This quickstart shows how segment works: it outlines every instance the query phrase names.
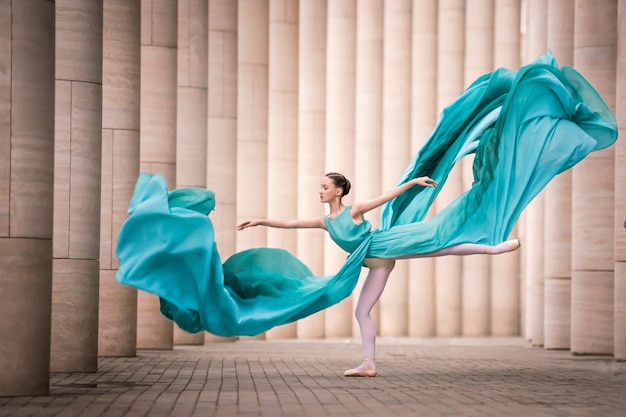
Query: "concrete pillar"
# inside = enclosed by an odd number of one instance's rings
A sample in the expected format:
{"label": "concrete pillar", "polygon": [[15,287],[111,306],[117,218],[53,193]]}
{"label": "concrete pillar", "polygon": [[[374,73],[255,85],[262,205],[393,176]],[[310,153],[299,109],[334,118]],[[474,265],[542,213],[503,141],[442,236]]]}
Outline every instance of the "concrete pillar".
{"label": "concrete pillar", "polygon": [[[462,257],[462,335],[467,336],[487,336],[490,332],[490,277],[491,257],[487,255],[475,255]],[[473,82],[480,76],[491,71],[493,66],[494,22],[494,0],[479,0],[467,3],[465,15],[465,88]],[[473,155],[469,155],[462,161],[463,189],[469,190],[473,182]]]}
{"label": "concrete pillar", "polygon": [[127,216],[127,209],[139,172],[140,43],[140,0],[104,0],[103,11],[102,152],[101,205],[100,228],[100,276],[99,297],[98,356],[135,356],[137,336],[137,289],[118,284],[114,277],[120,264],[115,255],[117,238],[120,228]]}
{"label": "concrete pillar", "polygon": [[[434,128],[438,117],[436,102],[437,96],[437,0],[414,0],[412,18],[411,107],[411,156],[415,156]],[[414,337],[428,337],[435,336],[436,329],[435,280],[435,261],[432,257],[408,260],[409,275],[408,290],[409,297],[408,326],[408,335]]]}
{"label": "concrete pillar", "polygon": [[[544,272],[545,276],[544,293],[544,348],[549,349],[569,349],[570,340],[571,280],[571,204],[572,194],[571,185],[572,169],[555,177],[545,190],[545,222],[544,237],[545,245]],[[547,3],[547,45],[555,56],[560,66],[573,65],[574,9],[570,0],[555,0]]]}
{"label": "concrete pillar", "polygon": [[[208,2],[203,0],[178,0],[177,94],[176,155],[176,179],[177,187],[206,187],[207,115],[207,82]],[[204,333],[189,334],[174,324],[173,343],[177,345],[204,345]]]}
{"label": "concrete pillar", "polygon": [[[237,200],[237,221],[252,218],[267,218],[267,198],[268,113],[268,87],[269,39],[269,0],[241,0],[238,5],[238,57],[237,144]],[[237,250],[266,246],[267,227],[256,227],[237,235]]]}
{"label": "concrete pillar", "polygon": [[[355,130],[355,174],[354,181],[356,185],[354,192],[354,201],[362,201],[377,197],[382,192],[381,175],[383,99],[383,0],[367,0],[357,2],[356,71]],[[353,305],[355,306],[365,278],[369,269],[363,268],[361,277],[353,294]],[[373,228],[379,227],[380,209],[376,209],[366,215]],[[371,312],[376,328],[379,328],[379,303],[377,303]],[[352,321],[352,334],[356,337],[360,337],[360,331],[357,320]]]}
{"label": "concrete pillar", "polygon": [[0,2],[0,98],[0,170],[0,268],[3,272],[0,276],[2,315],[0,322],[0,334],[4,335],[0,350],[0,396],[33,395],[47,395],[49,391],[52,259],[54,142],[54,67],[55,63],[54,34],[55,17],[54,2],[32,1]]}
{"label": "concrete pillar", "polygon": [[[382,184],[384,189],[394,187],[411,159],[411,88],[411,68],[412,4],[410,0],[389,0],[385,2],[384,13],[383,83],[383,131],[381,152],[382,162]],[[385,336],[406,336],[408,332],[409,303],[408,262],[397,262],[380,301],[380,335]]]}
{"label": "concrete pillar", "polygon": [[60,0],[55,3],[56,28],[55,33],[56,64],[55,69],[55,168],[52,311],[51,358],[51,370],[57,372],[95,372],[97,368],[98,346],[98,317],[101,173],[102,131],[102,76],[103,2],[99,0],[80,1],[74,0]]}
{"label": "concrete pillar", "polygon": [[[626,360],[626,231],[626,220],[626,199],[622,191],[626,186],[626,144],[623,140],[617,142],[615,146],[615,224],[617,228],[615,232],[615,265],[614,288],[614,357],[618,360]],[[626,132],[626,0],[619,0],[617,18],[617,39],[616,100],[616,115],[620,137],[625,138]]]}
{"label": "concrete pillar", "polygon": [[[544,209],[544,192],[541,192],[528,206],[524,212],[526,229],[525,234],[525,243],[522,248],[524,252],[527,295],[527,307],[526,312],[529,332],[527,336],[533,346],[543,346],[544,310]],[[533,61],[547,50],[547,3],[542,0],[528,0],[527,36],[528,36],[527,52],[528,62]]]}
{"label": "concrete pillar", "polygon": [[[490,331],[492,336],[514,336],[520,334],[520,308],[522,304],[520,298],[520,251],[513,252],[491,257],[491,276],[490,303],[491,307],[490,318]],[[518,68],[520,64],[520,0],[495,0],[494,9],[493,69],[504,67],[512,69]],[[519,236],[520,228],[518,224],[511,233],[512,237]]]}
{"label": "concrete pillar", "polygon": [[[208,99],[206,173],[206,187],[216,193],[216,208],[210,215],[215,228],[215,239],[220,251],[220,255],[224,261],[236,251],[236,183],[235,168],[237,160],[237,2],[229,0],[211,0],[208,5]],[[205,333],[205,341],[224,340],[221,337]]]}
{"label": "concrete pillar", "polygon": [[[145,172],[162,174],[166,180],[170,189],[176,188],[176,122],[177,64],[177,0],[141,0],[141,58],[140,93],[141,97],[140,120],[140,171]],[[173,324],[160,314],[158,297],[140,290],[138,294],[137,347],[149,349],[171,349],[173,345]]]}
{"label": "concrete pillar", "polygon": [[176,138],[176,179],[177,187],[194,187],[205,188],[207,180],[206,175],[207,153],[207,111],[208,101],[207,94],[208,60],[207,56],[208,46],[208,3],[203,0],[178,0],[177,80],[177,109]]}
{"label": "concrete pillar", "polygon": [[[316,191],[319,190],[321,178],[324,174],[326,125],[326,54],[327,4],[326,0],[300,2],[299,8],[298,85],[298,153],[297,176],[298,180],[297,191],[298,201],[297,218],[310,218],[323,216],[326,208],[320,203]],[[297,231],[297,256],[317,275],[324,275],[324,244],[325,234],[318,230],[302,229]],[[320,338],[325,336],[325,310],[298,321],[297,326],[297,334],[299,338]]]}
{"label": "concrete pillar", "polygon": [[[298,185],[297,174],[298,92],[298,0],[270,0],[269,47],[269,99],[268,110],[269,116],[268,137],[268,218],[297,218]],[[272,247],[281,247],[295,254],[297,249],[296,231],[281,229],[268,229],[267,234],[267,246]],[[291,323],[269,330],[266,335],[267,338],[295,338],[297,333],[297,323]],[[310,190],[311,194],[315,194],[314,190]]]}
{"label": "concrete pillar", "polygon": [[[269,44],[268,40],[269,30],[269,0],[242,0],[238,6],[238,51],[237,150],[237,214],[238,220],[267,217],[267,141],[268,119],[268,80]],[[260,227],[251,229],[237,235],[237,251],[266,245],[267,228]]]}
{"label": "concrete pillar", "polygon": [[[439,0],[438,27],[438,58],[437,105],[439,113],[456,99],[462,92],[464,88],[465,2],[461,0]],[[454,256],[435,258],[436,291],[437,335],[446,337],[462,335],[462,258]],[[461,167],[457,166],[450,173],[446,182],[437,198],[436,206],[438,211],[444,208],[463,192],[462,173]]]}
{"label": "concrete pillar", "polygon": [[[610,148],[592,154],[574,168],[572,183],[573,196],[572,207],[573,218],[572,231],[572,304],[571,349],[573,353],[613,354],[614,255],[615,173],[615,147]],[[601,8],[597,2],[589,0],[575,0],[574,65],[596,89],[610,108],[615,109],[615,95],[617,30],[617,0],[604,1]]]}
{"label": "concrete pillar", "polygon": [[[335,0],[328,2],[327,75],[326,106],[326,141],[325,151],[326,171],[339,171],[349,179],[354,179],[355,102],[356,60],[356,0]],[[353,307],[351,297],[326,310],[326,337],[341,337],[352,336],[352,327]],[[325,274],[335,274],[345,262],[346,254],[326,235],[325,244]],[[344,204],[349,205],[354,201],[352,193],[344,198]]]}

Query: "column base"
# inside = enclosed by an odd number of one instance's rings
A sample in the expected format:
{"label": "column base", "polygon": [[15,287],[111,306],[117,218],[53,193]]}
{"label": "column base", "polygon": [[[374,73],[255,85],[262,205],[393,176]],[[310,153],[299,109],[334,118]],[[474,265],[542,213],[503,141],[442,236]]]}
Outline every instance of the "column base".
{"label": "column base", "polygon": [[0,288],[0,304],[2,308],[2,319],[0,319],[0,333],[3,337],[3,341],[0,345],[0,396],[45,395],[49,393],[51,292],[52,276],[52,240],[42,239],[0,238]]}
{"label": "column base", "polygon": [[614,298],[614,271],[572,271],[572,300],[571,351],[576,354],[613,354]]}

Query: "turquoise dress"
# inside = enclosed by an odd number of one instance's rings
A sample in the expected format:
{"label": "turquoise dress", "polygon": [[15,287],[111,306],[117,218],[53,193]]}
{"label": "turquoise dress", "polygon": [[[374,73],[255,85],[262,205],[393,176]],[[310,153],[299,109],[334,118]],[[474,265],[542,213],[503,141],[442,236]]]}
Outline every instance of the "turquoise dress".
{"label": "turquoise dress", "polygon": [[[400,178],[398,184],[420,176],[429,176],[440,184],[435,188],[415,186],[382,207],[379,228],[372,230],[367,220],[357,226],[346,209],[337,218],[325,220],[331,238],[349,254],[344,265],[332,276],[314,276],[306,265],[285,250],[274,248],[258,248],[236,253],[224,262],[220,259],[209,214],[215,203],[212,191],[192,188],[169,191],[161,175],[141,174],[129,207],[129,215],[118,236],[117,254],[120,264],[117,281],[160,296],[162,313],[188,332],[208,331],[221,336],[258,334],[275,326],[292,322],[335,304],[351,294],[357,282],[364,258],[394,258],[427,253],[461,243],[497,244],[507,239],[521,212],[554,176],[572,167],[592,152],[612,145],[617,138],[616,122],[610,110],[591,85],[572,67],[559,67],[548,52],[534,63],[516,70],[499,69],[478,79],[442,113],[435,129]],[[424,218],[453,166],[469,153],[475,154],[473,165],[474,181],[470,189],[428,220]]]}

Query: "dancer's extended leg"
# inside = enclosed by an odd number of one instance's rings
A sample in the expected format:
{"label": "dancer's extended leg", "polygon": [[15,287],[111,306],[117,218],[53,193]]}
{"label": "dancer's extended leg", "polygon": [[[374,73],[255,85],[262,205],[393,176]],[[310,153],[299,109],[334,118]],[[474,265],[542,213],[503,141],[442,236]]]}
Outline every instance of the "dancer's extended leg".
{"label": "dancer's extended leg", "polygon": [[363,348],[364,358],[364,362],[358,367],[344,372],[344,376],[376,376],[375,353],[375,346],[376,334],[375,327],[370,312],[384,290],[386,283],[394,265],[392,262],[389,266],[370,269],[361,291],[355,312],[356,318],[359,324]]}
{"label": "dancer's extended leg", "polygon": [[492,254],[492,255],[504,253],[516,250],[520,247],[520,243],[518,239],[512,239],[493,246],[480,244],[473,244],[469,243],[461,244],[442,249],[431,253],[425,254],[408,256],[400,259],[428,257],[434,257],[450,255],[457,255],[461,256],[465,255],[482,254]]}

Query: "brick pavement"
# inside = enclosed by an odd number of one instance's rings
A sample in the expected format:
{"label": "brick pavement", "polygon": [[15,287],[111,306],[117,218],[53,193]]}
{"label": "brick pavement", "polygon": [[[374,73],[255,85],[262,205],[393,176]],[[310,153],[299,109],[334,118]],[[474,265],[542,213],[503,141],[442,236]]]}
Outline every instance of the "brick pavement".
{"label": "brick pavement", "polygon": [[195,347],[178,347],[172,351],[141,351],[135,358],[101,358],[98,373],[56,373],[51,376],[51,392],[49,396],[0,398],[0,416],[104,416],[108,417],[133,416],[246,416],[294,416],[298,417],[337,416],[381,417],[400,416],[526,416],[626,416],[626,363],[600,356],[573,356],[568,352],[529,348],[522,339],[384,339],[379,342],[378,355],[379,376],[375,378],[344,378],[343,370],[356,365],[361,355],[359,341],[266,341],[250,340],[209,344]]}

